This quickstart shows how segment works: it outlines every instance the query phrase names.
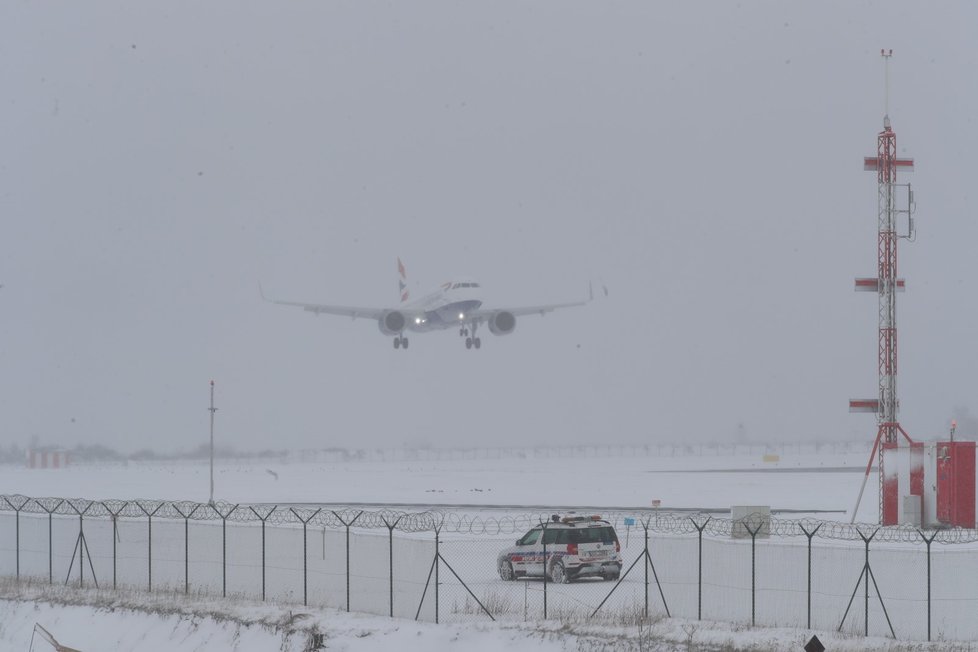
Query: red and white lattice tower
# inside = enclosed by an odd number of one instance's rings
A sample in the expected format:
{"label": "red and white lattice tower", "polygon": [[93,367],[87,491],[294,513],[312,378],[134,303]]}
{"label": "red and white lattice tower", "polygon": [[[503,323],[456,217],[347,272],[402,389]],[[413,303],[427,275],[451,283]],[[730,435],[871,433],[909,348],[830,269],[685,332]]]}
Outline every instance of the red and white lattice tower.
{"label": "red and white lattice tower", "polygon": [[[880,485],[880,522],[887,525],[896,523],[900,490],[895,472],[887,475],[883,467],[883,448],[900,446],[899,436],[903,436],[909,444],[914,443],[899,424],[898,415],[899,403],[897,393],[897,327],[896,292],[905,290],[905,282],[897,276],[897,243],[900,238],[914,239],[914,229],[912,216],[913,196],[909,184],[897,184],[897,171],[913,171],[913,159],[897,158],[896,137],[891,125],[886,105],[883,121],[883,131],[877,135],[877,156],[864,158],[864,169],[877,172],[878,184],[878,265],[876,278],[860,278],[855,281],[855,290],[878,293],[879,324],[878,329],[878,368],[879,382],[877,399],[850,399],[850,412],[876,412],[878,422],[878,430],[862,486],[852,516],[854,520],[874,459],[878,456]],[[885,64],[887,105],[889,85],[888,64],[892,49],[881,53]],[[906,215],[906,233],[898,234],[898,220]],[[903,488],[904,494],[913,493],[907,488]],[[905,209],[897,206],[905,202]]]}

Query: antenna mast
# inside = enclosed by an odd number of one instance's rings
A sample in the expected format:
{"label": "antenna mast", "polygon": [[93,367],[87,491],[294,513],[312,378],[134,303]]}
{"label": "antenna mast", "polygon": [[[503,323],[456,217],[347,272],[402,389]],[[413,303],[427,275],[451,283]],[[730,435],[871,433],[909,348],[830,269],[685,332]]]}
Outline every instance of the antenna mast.
{"label": "antenna mast", "polygon": [[[913,171],[913,159],[897,158],[896,138],[888,114],[889,92],[889,62],[893,50],[881,50],[884,66],[885,85],[883,129],[877,136],[877,155],[864,158],[864,170],[877,172],[878,188],[878,265],[876,278],[856,278],[855,290],[877,292],[879,320],[878,333],[878,394],[876,399],[850,399],[850,412],[876,412],[878,422],[878,431],[861,489],[851,517],[854,521],[874,458],[878,456],[880,484],[880,522],[885,525],[896,524],[898,519],[899,489],[895,475],[886,476],[883,469],[883,449],[898,447],[900,434],[909,442],[913,442],[898,422],[897,373],[897,338],[896,293],[905,290],[905,281],[897,276],[897,244],[900,237],[913,240],[914,230],[912,218],[913,197],[909,184],[897,184],[897,170]],[[907,236],[900,236],[897,231],[897,219],[902,213],[908,216]],[[898,208],[898,196],[901,188],[906,188],[906,208]]]}
{"label": "antenna mast", "polygon": [[209,409],[210,415],[210,485],[209,504],[214,505],[214,419],[217,409],[214,405],[214,398],[215,384],[212,379],[210,382],[210,405]]}

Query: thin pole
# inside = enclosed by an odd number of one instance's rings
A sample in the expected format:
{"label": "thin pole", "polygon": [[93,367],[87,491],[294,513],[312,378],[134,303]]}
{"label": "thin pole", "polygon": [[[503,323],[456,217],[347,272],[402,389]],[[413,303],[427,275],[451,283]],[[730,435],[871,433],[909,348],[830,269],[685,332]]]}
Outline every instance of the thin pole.
{"label": "thin pole", "polygon": [[927,607],[928,611],[927,618],[928,636],[927,641],[931,642],[931,562],[930,549],[931,541],[927,541]]}
{"label": "thin pole", "polygon": [[698,612],[697,619],[701,621],[702,613],[702,533],[702,528],[698,532]]}
{"label": "thin pole", "polygon": [[752,627],[756,626],[756,537],[763,524],[759,524],[753,531],[745,522],[744,525],[751,536],[751,617]]}
{"label": "thin pole", "polygon": [[810,533],[802,524],[798,525],[808,539],[807,562],[807,628],[811,630],[811,605],[812,583],[812,539],[823,524],[819,523]]}
{"label": "thin pole", "polygon": [[210,415],[210,485],[209,504],[214,505],[214,417],[217,409],[214,405],[214,398],[215,384],[213,380],[210,381],[210,405],[209,409]]}
{"label": "thin pole", "polygon": [[48,513],[49,517],[49,584],[53,584],[53,525],[52,518],[53,511]]}
{"label": "thin pole", "polygon": [[226,530],[226,517],[222,517],[222,597],[226,597],[226,569],[227,553]]}
{"label": "thin pole", "polygon": [[440,564],[439,562],[441,557],[439,547],[439,541],[440,529],[436,529],[435,534],[435,558],[434,575],[435,619],[435,625],[439,624],[439,568]]}
{"label": "thin pole", "polygon": [[927,569],[927,641],[931,642],[931,544],[937,535],[936,531],[930,538],[926,537],[918,528],[918,533],[922,538],[926,545]]}
{"label": "thin pole", "polygon": [[262,566],[262,601],[266,600],[266,521],[277,508],[277,505],[271,508],[262,518],[258,513],[253,506],[248,508],[261,520],[262,542],[262,550],[261,554]]}
{"label": "thin pole", "polygon": [[20,576],[20,518],[19,520],[20,512],[30,499],[26,498],[22,501],[19,507],[13,505],[10,500],[5,497],[2,499],[15,510],[15,516],[16,532],[15,537],[16,544],[15,548],[16,560],[16,577],[19,582]]}
{"label": "thin pole", "polygon": [[649,545],[648,522],[643,523],[644,529],[645,539],[643,555],[645,556],[643,567],[644,565],[644,618],[648,621],[648,609],[649,605],[648,590],[649,584],[648,571],[650,563],[651,563],[649,555]]}
{"label": "thin pole", "polygon": [[117,589],[117,539],[118,535],[117,522],[117,514],[112,514],[113,534],[113,590]]}
{"label": "thin pole", "polygon": [[697,620],[702,620],[702,551],[703,531],[710,521],[712,517],[708,516],[701,526],[696,520],[689,516],[689,519],[698,532],[698,593]]}
{"label": "thin pole", "polygon": [[549,523],[542,523],[542,532],[541,532],[543,556],[543,617],[545,621],[548,616],[548,595],[547,588],[548,580],[547,557],[547,543],[546,536]]}
{"label": "thin pole", "polygon": [[393,544],[393,532],[403,515],[397,518],[392,524],[387,521],[386,517],[381,517],[389,532],[389,613],[391,618],[393,618],[394,612],[394,567]]}
{"label": "thin pole", "polygon": [[390,586],[389,595],[389,614],[392,619],[393,617],[394,578],[393,555],[393,527],[388,525],[389,533],[389,582]]}
{"label": "thin pole", "polygon": [[865,539],[865,600],[864,607],[865,611],[864,615],[865,621],[864,632],[864,636],[868,636],[868,596],[869,594],[868,587],[870,579],[869,574],[869,543],[870,539]]}
{"label": "thin pole", "polygon": [[185,516],[185,594],[189,594],[189,518]]}
{"label": "thin pole", "polygon": [[884,60],[885,79],[884,96],[884,115],[888,115],[889,87],[889,60],[892,56],[893,52],[891,48],[888,52],[885,50],[881,50],[881,55]]}
{"label": "thin pole", "polygon": [[79,513],[79,584],[80,588],[84,588],[84,577],[83,570],[84,566],[82,556],[82,547],[84,543],[83,524],[83,515]]}

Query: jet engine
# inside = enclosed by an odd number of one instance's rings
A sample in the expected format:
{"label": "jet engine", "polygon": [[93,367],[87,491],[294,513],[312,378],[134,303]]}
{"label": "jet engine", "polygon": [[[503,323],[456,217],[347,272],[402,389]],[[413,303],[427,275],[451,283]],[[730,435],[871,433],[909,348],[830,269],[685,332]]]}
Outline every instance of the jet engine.
{"label": "jet engine", "polygon": [[406,318],[402,312],[395,310],[390,310],[384,312],[378,320],[378,325],[380,330],[384,335],[389,336],[397,335],[404,330],[406,323]]}
{"label": "jet engine", "polygon": [[499,311],[494,313],[488,321],[488,326],[491,332],[495,335],[506,335],[512,333],[516,325],[516,318],[513,313],[506,311]]}

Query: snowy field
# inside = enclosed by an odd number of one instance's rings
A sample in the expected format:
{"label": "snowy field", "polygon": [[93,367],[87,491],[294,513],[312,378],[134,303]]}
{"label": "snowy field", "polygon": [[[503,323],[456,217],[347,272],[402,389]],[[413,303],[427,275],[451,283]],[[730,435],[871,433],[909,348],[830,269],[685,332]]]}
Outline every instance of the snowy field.
{"label": "snowy field", "polygon": [[[218,462],[215,469],[215,499],[233,503],[294,503],[431,505],[535,505],[551,507],[590,506],[648,508],[653,500],[660,500],[662,509],[727,509],[733,505],[770,505],[772,509],[837,511],[841,520],[854,505],[869,452],[828,455],[809,453],[780,455],[779,462],[764,462],[762,454],[733,456],[712,454],[666,457],[520,458],[430,461],[263,464]],[[35,470],[18,467],[5,468],[0,476],[0,493],[33,496],[81,497],[94,500],[140,498],[207,502],[210,472],[207,465],[133,463],[117,465],[77,466],[59,470]],[[871,481],[856,520],[871,522],[877,519],[877,503]]]}
{"label": "snowy field", "polygon": [[[608,512],[640,514],[658,499],[663,509],[725,509],[737,504],[768,505],[792,518],[805,514],[846,521],[865,469],[866,452],[834,455],[784,454],[774,463],[756,455],[699,455],[672,457],[513,458],[434,461],[311,463],[217,463],[215,498],[232,503],[305,504],[309,503],[395,505],[408,512],[430,505],[455,505],[455,512],[474,517],[504,518],[513,514],[606,506]],[[700,649],[774,650],[799,648],[805,631],[743,626],[751,599],[714,581],[713,595],[728,595],[724,608],[733,611],[734,625],[695,621],[695,603],[672,605],[682,616],[663,620],[657,599],[654,632],[642,634],[637,625],[607,623],[601,628],[587,627],[582,618],[576,628],[539,627],[540,585],[534,582],[502,583],[494,572],[494,555],[514,538],[509,530],[491,536],[448,538],[444,553],[476,588],[525,606],[525,618],[490,624],[475,608],[446,609],[448,625],[417,624],[407,612],[398,610],[399,619],[344,614],[328,609],[302,609],[300,596],[290,592],[283,600],[315,620],[331,642],[329,649],[447,649],[464,642],[466,649],[546,649],[684,649],[691,630]],[[290,608],[250,603],[242,597],[226,600],[127,592],[126,608],[91,606],[92,602],[120,600],[112,594],[89,594],[82,604],[69,594],[47,595],[45,587],[6,587],[6,595],[32,589],[46,604],[35,608],[18,601],[5,602],[0,642],[16,650],[36,621],[72,633],[86,630],[77,624],[96,619],[111,623],[119,642],[93,644],[63,637],[62,643],[83,649],[134,649],[128,639],[142,635],[147,649],[280,649],[303,649],[306,630],[286,636],[286,629],[267,625],[285,618]],[[206,464],[130,464],[71,467],[55,471],[5,467],[0,475],[0,494],[118,499],[206,500],[210,472]],[[600,581],[551,588],[551,612],[579,603],[589,610],[611,586]],[[856,621],[835,639],[827,622],[817,623],[820,638],[835,641],[829,649],[928,649],[916,643],[869,642],[854,634]],[[847,569],[835,586],[824,586],[822,598],[844,606],[859,570],[861,551],[852,548],[835,553]],[[740,562],[748,544],[710,542],[706,560],[719,570],[730,553]],[[872,475],[857,520],[874,522],[877,508],[876,476]],[[638,530],[624,553],[626,565],[641,552]],[[767,600],[804,603],[804,592],[795,596],[772,593]],[[121,531],[122,546],[145,529],[145,523]],[[666,581],[680,582],[675,569],[659,567]],[[182,524],[158,523],[159,532],[182,530]],[[180,610],[210,614],[187,622]],[[872,629],[876,633],[886,626],[874,615]],[[790,550],[794,575],[803,568]],[[634,597],[641,584],[622,584]],[[904,601],[912,607],[919,596],[909,594]],[[946,644],[931,649],[968,649]],[[655,545],[669,547],[670,542],[659,538]],[[423,576],[426,565],[414,561]],[[909,617],[919,620],[916,606]],[[158,600],[167,604],[161,615]],[[466,596],[456,590],[458,603]]]}
{"label": "snowy field", "polygon": [[[446,650],[473,652],[642,652],[783,652],[801,649],[812,633],[797,630],[733,628],[724,623],[678,619],[655,620],[648,626],[608,627],[543,622],[464,625],[436,625],[347,613],[329,609],[315,610],[286,608],[240,601],[220,601],[140,595],[115,596],[88,591],[45,590],[41,588],[3,585],[0,603],[0,650],[47,652],[52,649],[33,635],[34,623],[41,623],[61,644],[86,652],[181,652],[185,651],[306,652],[313,632],[323,634],[323,650],[347,652],[426,652]],[[966,645],[902,643],[878,637],[865,638],[818,631],[819,638],[831,652],[926,652],[965,652]]]}

